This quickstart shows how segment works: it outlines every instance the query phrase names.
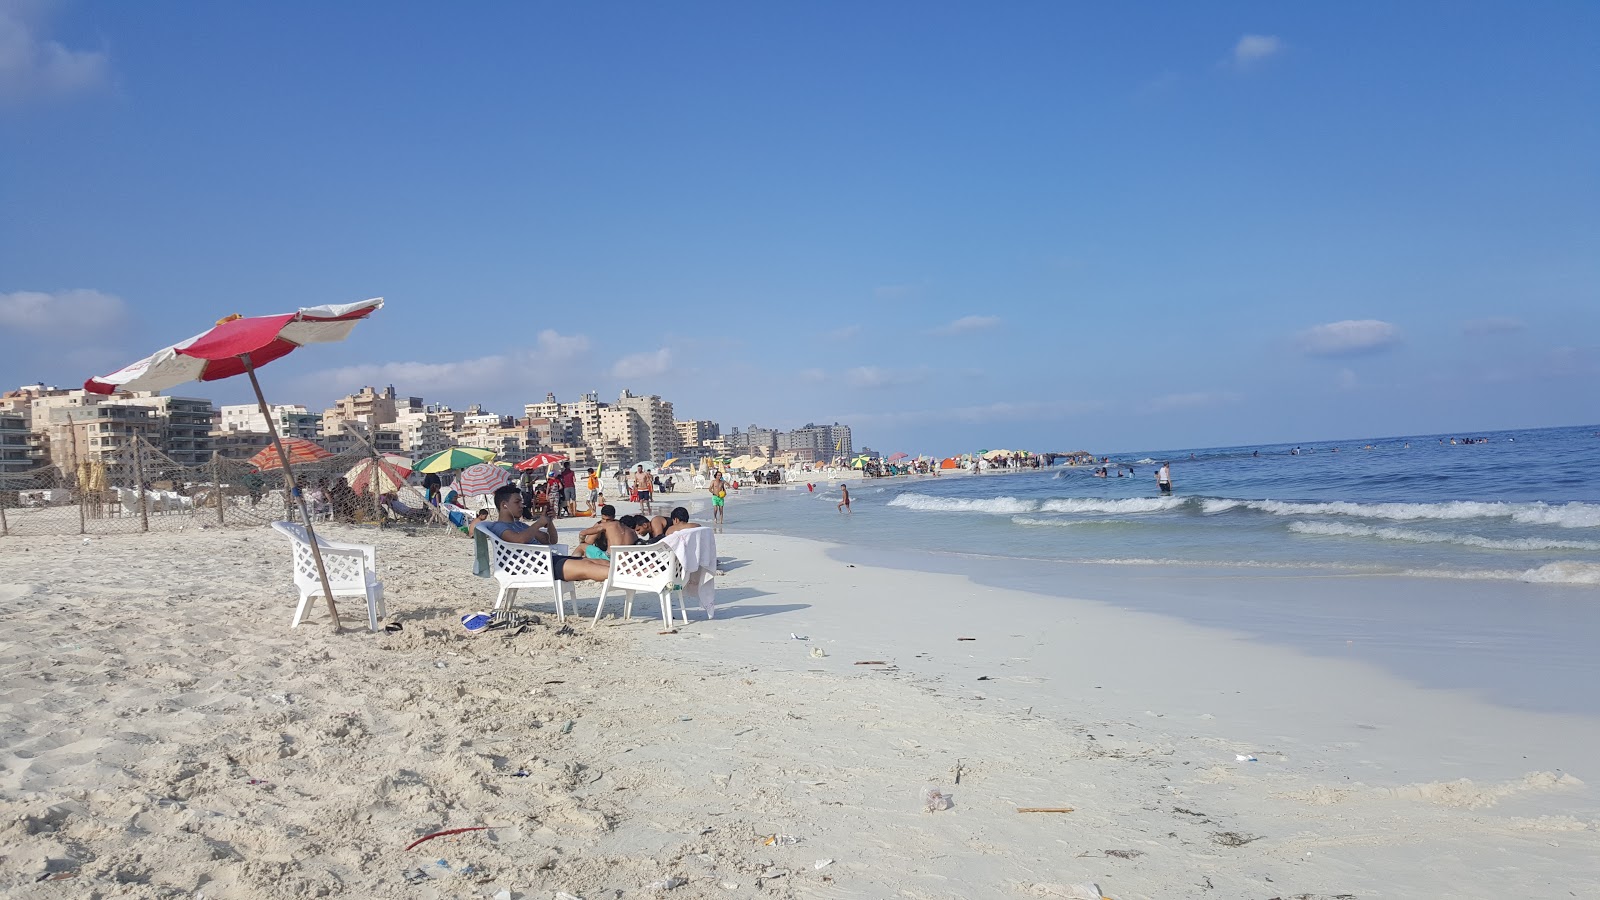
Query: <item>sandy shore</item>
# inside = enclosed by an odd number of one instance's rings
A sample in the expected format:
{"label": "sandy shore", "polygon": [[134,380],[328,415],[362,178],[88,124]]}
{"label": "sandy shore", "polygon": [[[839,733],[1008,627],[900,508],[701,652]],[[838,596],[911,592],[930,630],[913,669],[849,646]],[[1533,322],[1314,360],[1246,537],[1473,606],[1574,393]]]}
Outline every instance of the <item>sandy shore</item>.
{"label": "sandy shore", "polygon": [[[470,543],[454,534],[329,528],[330,537],[376,543],[396,633],[366,634],[350,600],[342,636],[320,619],[292,631],[286,542],[265,528],[101,537],[1,539],[0,652],[0,891],[16,897],[556,897],[652,896],[668,881],[672,897],[1072,897],[1072,884],[1096,883],[1107,897],[1555,897],[1600,895],[1600,815],[1590,772],[1600,724],[1590,718],[1514,712],[1461,695],[1419,689],[1359,663],[1314,657],[1146,613],[981,586],[960,576],[847,565],[816,543],[774,536],[721,536],[720,617],[661,636],[659,618],[593,629],[580,617],[564,635],[542,604],[543,623],[518,636],[465,634],[456,619],[493,601],[492,584],[469,576]],[[953,796],[951,809],[924,809],[928,785]],[[432,831],[480,826],[480,830],[405,846]],[[1072,807],[1072,813],[1017,813],[1017,807]],[[592,612],[596,587],[583,587],[579,609]]]}

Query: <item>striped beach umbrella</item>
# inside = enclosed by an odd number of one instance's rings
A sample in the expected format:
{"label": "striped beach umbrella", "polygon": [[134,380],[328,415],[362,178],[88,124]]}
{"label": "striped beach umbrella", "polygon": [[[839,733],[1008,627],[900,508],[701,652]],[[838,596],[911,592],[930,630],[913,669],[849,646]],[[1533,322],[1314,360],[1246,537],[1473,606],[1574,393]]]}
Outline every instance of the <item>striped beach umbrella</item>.
{"label": "striped beach umbrella", "polygon": [[249,459],[249,464],[261,471],[273,470],[282,468],[285,456],[290,465],[309,463],[331,458],[333,454],[322,447],[309,440],[298,438],[286,438],[281,440],[282,454],[277,446],[267,446]]}
{"label": "striped beach umbrella", "polygon": [[414,467],[413,471],[424,473],[438,473],[465,468],[481,463],[493,461],[495,455],[492,451],[473,447],[452,447],[419,460]]}
{"label": "striped beach umbrella", "polygon": [[344,476],[351,487],[358,492],[369,491],[379,494],[395,491],[404,486],[411,470],[390,461],[389,456],[381,459],[364,459],[351,468]]}
{"label": "striped beach umbrella", "polygon": [[457,477],[452,487],[464,496],[475,496],[492,493],[501,487],[510,483],[510,478],[505,470],[486,463],[479,463],[463,470]]}
{"label": "striped beach umbrella", "polygon": [[543,468],[558,462],[564,461],[568,458],[562,454],[542,453],[531,457],[516,464],[514,468],[525,472]]}

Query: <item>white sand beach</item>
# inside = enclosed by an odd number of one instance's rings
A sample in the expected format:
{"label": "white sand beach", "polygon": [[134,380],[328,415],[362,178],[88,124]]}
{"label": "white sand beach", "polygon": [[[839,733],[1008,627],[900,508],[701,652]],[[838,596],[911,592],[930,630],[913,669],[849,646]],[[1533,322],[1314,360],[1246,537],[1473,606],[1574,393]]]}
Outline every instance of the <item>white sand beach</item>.
{"label": "white sand beach", "polygon": [[[310,624],[292,631],[287,542],[266,528],[0,540],[6,580],[0,586],[0,891],[11,897],[907,897],[1076,897],[1090,883],[1109,898],[1600,897],[1600,802],[1595,793],[1600,722],[1588,717],[1517,712],[1464,694],[1422,689],[1362,663],[1305,654],[1149,613],[984,586],[959,576],[840,563],[823,544],[769,535],[720,535],[719,616],[664,635],[646,600],[628,625],[570,617],[563,635],[548,604],[533,604],[543,622],[520,635],[464,633],[458,616],[491,605],[493,584],[470,576],[470,543],[454,534],[328,527],[328,537],[376,544],[394,633],[367,633],[361,608],[344,600],[345,633],[333,634],[319,605]],[[951,796],[950,809],[925,808],[928,786]],[[581,586],[579,612],[591,615],[598,586]],[[475,830],[406,846],[433,831]]]}

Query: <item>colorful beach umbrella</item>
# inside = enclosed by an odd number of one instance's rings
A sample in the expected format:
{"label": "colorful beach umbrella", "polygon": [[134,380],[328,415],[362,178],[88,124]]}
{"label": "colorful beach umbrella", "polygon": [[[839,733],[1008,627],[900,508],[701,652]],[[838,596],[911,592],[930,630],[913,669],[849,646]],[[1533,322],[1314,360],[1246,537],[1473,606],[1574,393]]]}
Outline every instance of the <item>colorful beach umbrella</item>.
{"label": "colorful beach umbrella", "polygon": [[489,494],[510,483],[511,479],[505,470],[487,463],[480,463],[466,468],[457,476],[453,486],[461,495],[474,496]]}
{"label": "colorful beach umbrella", "polygon": [[357,492],[369,491],[375,494],[381,494],[396,490],[405,485],[411,470],[390,461],[389,456],[377,459],[369,458],[356,463],[345,475],[348,484]]}
{"label": "colorful beach umbrella", "polygon": [[249,464],[262,472],[282,468],[286,457],[288,464],[304,464],[331,458],[333,454],[310,440],[299,438],[286,438],[281,441],[281,455],[279,446],[267,446],[250,458]]}
{"label": "colorful beach umbrella", "polygon": [[546,467],[558,462],[564,461],[568,458],[562,454],[540,453],[518,463],[513,467],[517,470],[526,472]]}
{"label": "colorful beach umbrella", "polygon": [[888,458],[888,462],[892,463],[908,458],[909,454],[902,452],[896,452]]}
{"label": "colorful beach umbrella", "polygon": [[213,381],[242,374],[248,375],[293,495],[298,503],[335,631],[340,629],[335,603],[305,501],[295,481],[291,459],[271,416],[255,370],[305,344],[344,341],[357,323],[384,305],[381,297],[355,303],[323,305],[272,316],[246,318],[235,314],[222,319],[207,331],[170,346],[110,374],[88,379],[83,386],[90,393],[109,394],[119,391],[163,391],[190,381]]}
{"label": "colorful beach umbrella", "polygon": [[438,473],[465,468],[481,463],[493,461],[495,455],[492,451],[473,447],[452,447],[429,456],[417,461],[413,471],[423,473]]}

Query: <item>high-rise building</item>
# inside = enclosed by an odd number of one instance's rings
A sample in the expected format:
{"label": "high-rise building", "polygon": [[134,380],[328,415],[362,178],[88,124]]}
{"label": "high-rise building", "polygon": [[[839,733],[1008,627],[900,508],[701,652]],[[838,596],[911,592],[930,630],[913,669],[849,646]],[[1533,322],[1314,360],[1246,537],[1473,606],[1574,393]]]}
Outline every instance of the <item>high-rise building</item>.
{"label": "high-rise building", "polygon": [[590,445],[608,469],[652,459],[650,452],[649,431],[644,420],[634,409],[627,407],[605,407],[600,410],[601,432],[601,441],[598,447],[591,441]]}
{"label": "high-rise building", "polygon": [[831,425],[818,425],[809,423],[803,427],[780,433],[777,438],[778,451],[812,451],[811,459],[829,459],[842,455],[847,456],[852,455],[853,449],[850,427],[835,423]]}
{"label": "high-rise building", "polygon": [[601,433],[600,412],[607,407],[598,401],[597,395],[590,393],[581,395],[578,401],[567,403],[558,402],[553,393],[548,393],[543,403],[525,405],[524,416],[529,419],[544,418],[572,417],[578,419],[581,424],[583,442],[597,447],[604,440]]}
{"label": "high-rise building", "polygon": [[656,395],[641,396],[624,389],[615,407],[633,410],[639,417],[646,429],[646,440],[642,448],[641,459],[649,459],[658,462],[679,454],[682,445],[674,420],[672,403]]}
{"label": "high-rise building", "polygon": [[29,453],[30,417],[26,417],[19,411],[0,411],[0,474],[16,473],[31,468],[33,464]]}
{"label": "high-rise building", "polygon": [[[294,437],[314,441],[322,436],[322,416],[312,413],[304,405],[273,405],[268,408],[280,436],[284,438]],[[268,433],[267,420],[256,403],[220,406],[220,418],[217,431],[240,431]]]}
{"label": "high-rise building", "polygon": [[708,442],[720,436],[720,428],[717,422],[709,420],[678,420],[673,424],[679,436],[680,452],[691,453],[698,451],[704,451]]}

